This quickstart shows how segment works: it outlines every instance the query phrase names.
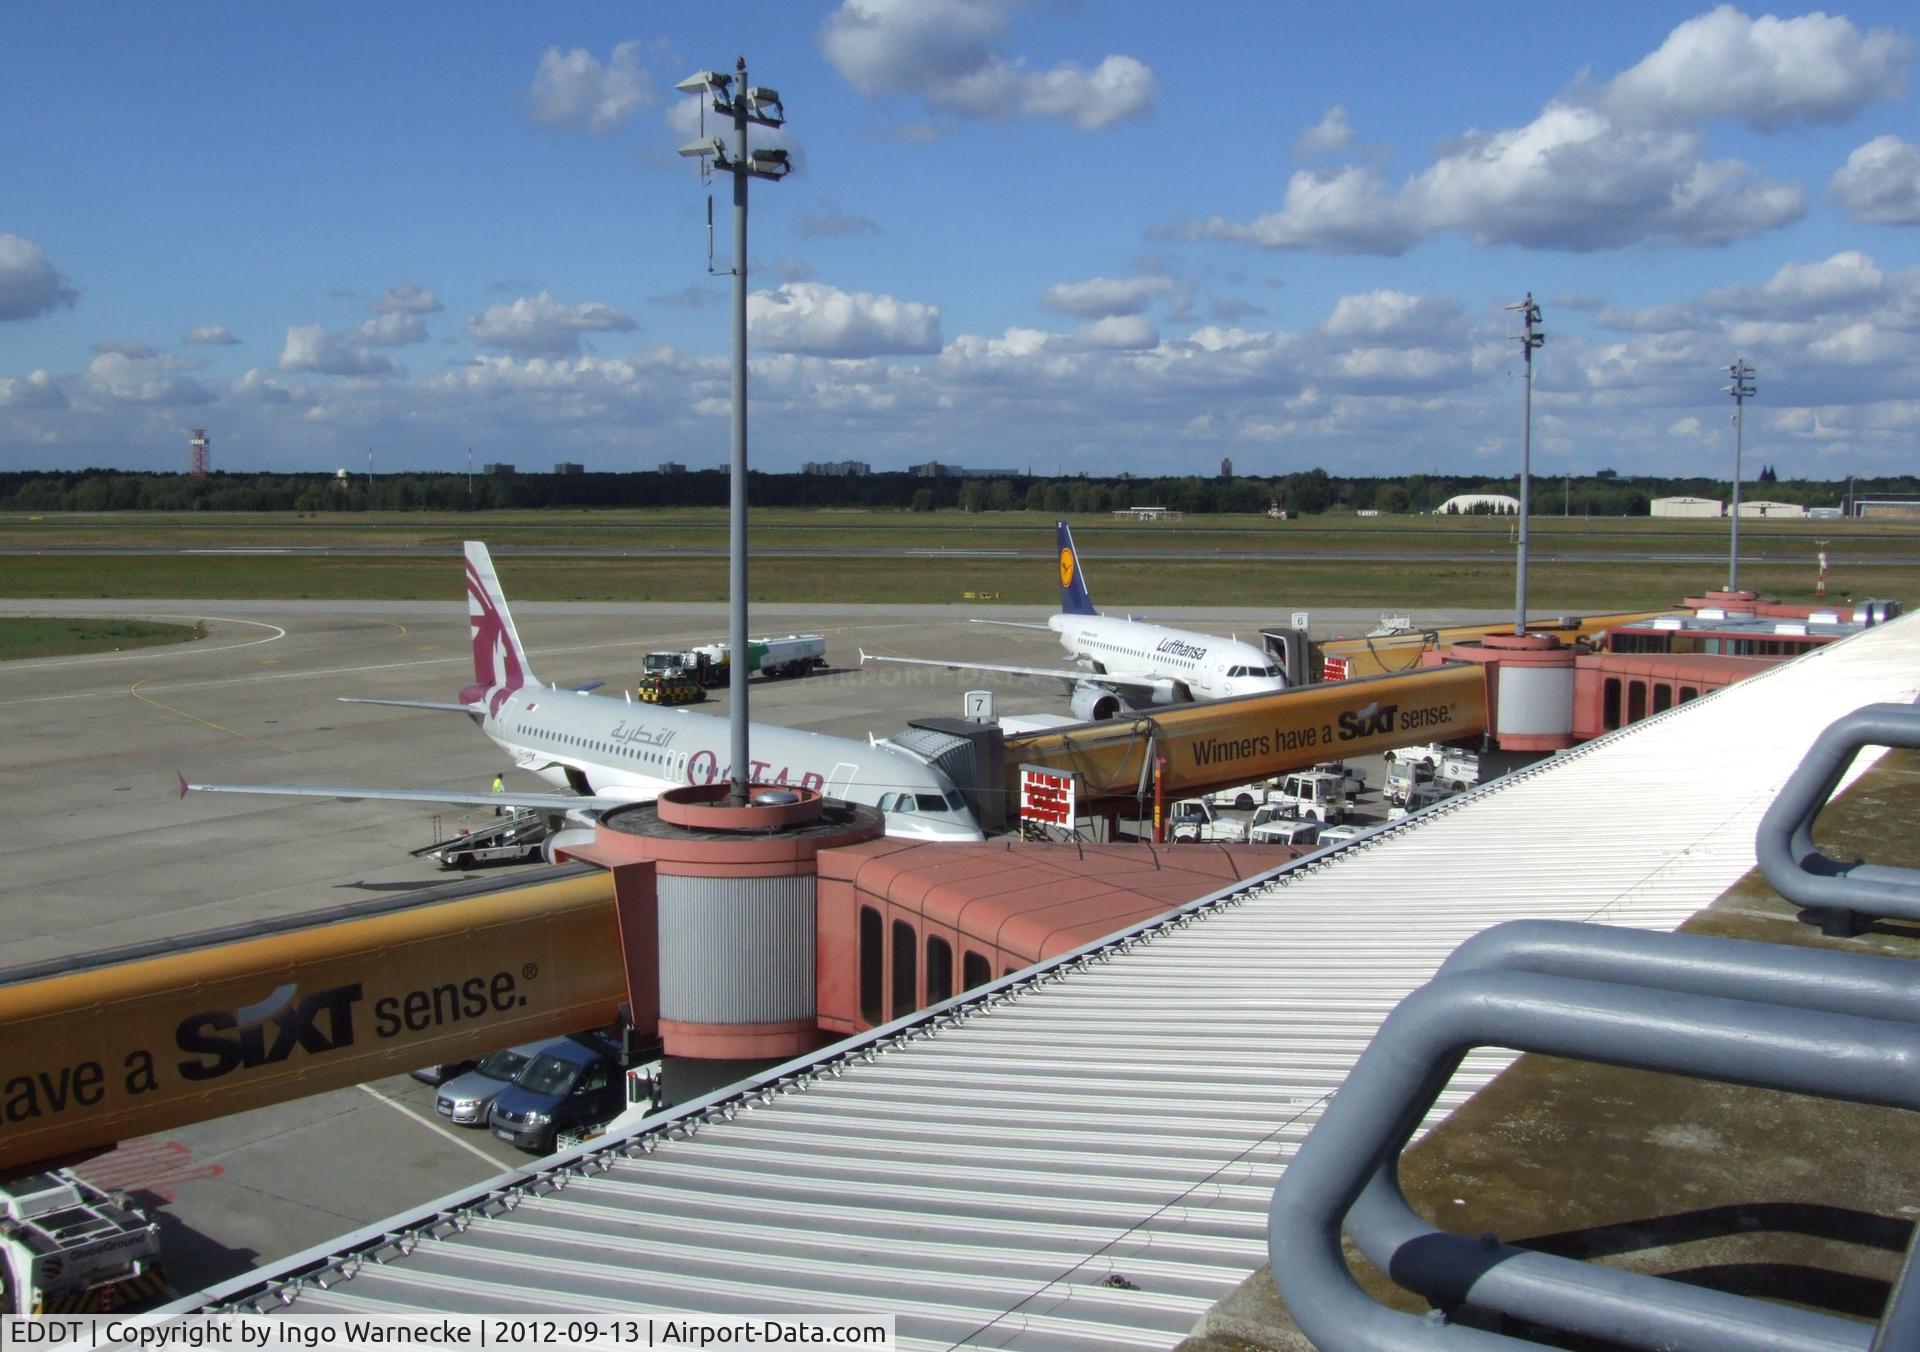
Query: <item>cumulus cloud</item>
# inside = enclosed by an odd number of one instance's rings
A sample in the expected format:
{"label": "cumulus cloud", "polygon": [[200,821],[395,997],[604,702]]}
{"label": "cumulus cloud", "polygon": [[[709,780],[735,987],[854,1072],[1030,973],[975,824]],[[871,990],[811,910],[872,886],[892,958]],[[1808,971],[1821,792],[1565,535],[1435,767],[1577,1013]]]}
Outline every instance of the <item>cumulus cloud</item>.
{"label": "cumulus cloud", "polygon": [[1415,295],[1384,289],[1366,293],[1342,296],[1321,328],[1329,336],[1369,343],[1426,341],[1459,327],[1463,313],[1458,299],[1443,295]]}
{"label": "cumulus cloud", "polygon": [[1194,231],[1203,237],[1241,241],[1271,249],[1398,256],[1419,240],[1423,232],[1377,172],[1356,165],[1333,170],[1300,170],[1290,176],[1281,209],[1242,224],[1215,217]]}
{"label": "cumulus cloud", "polygon": [[828,59],[851,85],[867,96],[915,93],[943,111],[980,119],[1029,118],[1063,121],[1081,130],[1098,130],[1149,113],[1157,100],[1157,83],[1151,69],[1134,57],[1108,54],[1092,70],[1071,61],[1037,72],[1000,52],[1011,16],[1020,6],[1012,0],[845,0],[824,24],[819,41]]}
{"label": "cumulus cloud", "polygon": [[582,128],[594,134],[608,133],[626,122],[638,109],[655,101],[651,80],[638,59],[639,43],[630,40],[616,45],[605,64],[582,47],[563,53],[556,47],[549,47],[541,58],[528,93],[530,111],[541,124],[557,128]]}
{"label": "cumulus cloud", "polygon": [[1817,263],[1786,263],[1763,285],[1722,288],[1704,294],[1699,304],[1715,312],[1765,319],[1794,319],[1856,308],[1883,295],[1887,279],[1872,259],[1859,251],[1844,251]]}
{"label": "cumulus cloud", "polygon": [[1057,284],[1048,288],[1041,297],[1041,305],[1052,312],[1078,318],[1095,318],[1142,313],[1153,298],[1173,291],[1173,281],[1160,275],[1115,279],[1101,277],[1079,282]]}
{"label": "cumulus cloud", "polygon": [[313,402],[311,396],[303,389],[289,386],[274,379],[258,368],[252,368],[229,384],[229,394],[237,400],[251,400],[269,404],[309,404]]}
{"label": "cumulus cloud", "polygon": [[583,333],[629,331],[637,328],[636,322],[618,308],[599,302],[563,303],[544,290],[536,295],[490,306],[467,319],[467,329],[476,343],[516,352],[553,355],[579,353]]}
{"label": "cumulus cloud", "polygon": [[1156,327],[1145,315],[1135,313],[1109,315],[1092,321],[1080,327],[1072,337],[1071,345],[1081,349],[1104,350],[1142,350],[1156,347],[1160,340]]}
{"label": "cumulus cloud", "polygon": [[841,358],[861,358],[889,354],[931,353],[941,350],[939,308],[886,296],[845,292],[823,283],[795,283],[767,292],[756,292],[748,298],[749,337],[757,346],[775,351]]}
{"label": "cumulus cloud", "polygon": [[403,367],[389,358],[372,353],[341,335],[328,332],[323,325],[289,326],[283,348],[276,365],[280,371],[355,376],[395,376],[404,374]]}
{"label": "cumulus cloud", "polygon": [[1610,82],[1601,93],[1601,103],[1618,118],[1635,123],[1674,126],[1718,118],[1734,118],[1765,132],[1795,124],[1844,121],[1875,101],[1897,97],[1903,90],[1912,46],[1906,37],[1886,28],[1863,33],[1846,17],[1818,12],[1794,18],[1750,17],[1728,4],[1676,26],[1658,49]]}
{"label": "cumulus cloud", "polygon": [[1344,104],[1337,104],[1329,108],[1319,123],[1303,132],[1296,140],[1293,150],[1295,159],[1306,159],[1318,154],[1345,151],[1354,142],[1354,133]]}
{"label": "cumulus cloud", "polygon": [[139,340],[103,339],[93,344],[93,351],[98,354],[116,354],[137,360],[154,359],[159,356],[158,352],[148,344]]}
{"label": "cumulus cloud", "polygon": [[404,314],[419,315],[438,312],[444,308],[441,302],[429,291],[415,284],[403,281],[388,287],[381,297],[374,301],[369,308],[380,314]]}
{"label": "cumulus cloud", "polygon": [[51,409],[67,407],[69,402],[58,381],[45,369],[37,369],[22,377],[14,378],[0,377],[0,407],[28,409]]}
{"label": "cumulus cloud", "polygon": [[23,237],[9,233],[0,233],[0,321],[29,319],[46,314],[63,305],[71,308],[79,294],[47,258],[40,245]]}
{"label": "cumulus cloud", "polygon": [[190,345],[237,345],[240,340],[224,325],[211,324],[197,326],[188,330],[182,337],[181,342]]}
{"label": "cumulus cloud", "polygon": [[812,212],[802,212],[795,216],[791,228],[802,237],[837,238],[883,234],[880,226],[870,218],[846,212],[835,202],[823,202],[819,210]]}
{"label": "cumulus cloud", "polygon": [[427,341],[428,335],[424,321],[418,313],[393,311],[379,314],[341,336],[343,340],[366,347],[408,345]]}
{"label": "cumulus cloud", "polygon": [[216,395],[196,380],[170,373],[168,360],[149,349],[146,355],[133,355],[117,350],[101,351],[89,365],[84,381],[89,392],[101,398],[118,402],[183,406],[212,402]]}
{"label": "cumulus cloud", "polygon": [[1830,191],[1855,220],[1880,224],[1920,225],[1920,148],[1894,135],[1882,135],[1856,148],[1830,181]]}

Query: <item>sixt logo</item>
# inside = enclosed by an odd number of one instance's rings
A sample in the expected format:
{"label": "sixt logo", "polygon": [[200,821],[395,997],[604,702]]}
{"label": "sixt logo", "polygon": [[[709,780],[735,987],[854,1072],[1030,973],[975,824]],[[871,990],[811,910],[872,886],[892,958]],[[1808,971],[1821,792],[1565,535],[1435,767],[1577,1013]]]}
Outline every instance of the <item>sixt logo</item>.
{"label": "sixt logo", "polygon": [[182,1021],[176,1029],[176,1047],[203,1059],[181,1061],[177,1068],[185,1079],[196,1081],[213,1079],[242,1067],[250,1069],[286,1060],[297,1047],[313,1055],[343,1049],[354,1044],[353,1007],[362,997],[362,985],[357,982],[322,990],[300,999],[297,982],[280,986],[261,1001],[235,1012],[220,1010],[196,1014]]}
{"label": "sixt logo", "polygon": [[1344,741],[1392,732],[1394,728],[1394,719],[1399,707],[1395,704],[1382,705],[1375,702],[1359,710],[1342,711],[1338,716],[1339,740]]}
{"label": "sixt logo", "polygon": [[1207,651],[1205,647],[1188,644],[1179,640],[1167,639],[1156,645],[1156,652],[1195,661],[1202,659]]}

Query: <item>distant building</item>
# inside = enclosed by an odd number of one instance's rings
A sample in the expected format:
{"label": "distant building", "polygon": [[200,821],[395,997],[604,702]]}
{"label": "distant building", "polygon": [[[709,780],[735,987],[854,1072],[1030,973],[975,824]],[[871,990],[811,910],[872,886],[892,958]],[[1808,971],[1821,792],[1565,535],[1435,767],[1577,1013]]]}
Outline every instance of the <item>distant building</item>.
{"label": "distant building", "polygon": [[1113,516],[1118,519],[1126,519],[1138,521],[1181,520],[1182,512],[1159,506],[1135,506],[1114,511]]}
{"label": "distant building", "polygon": [[1223,480],[1231,480],[1233,476],[1233,463],[1230,457],[1224,457],[1221,462],[1219,476]]}
{"label": "distant building", "polygon": [[1650,503],[1650,516],[1659,517],[1716,518],[1724,516],[1724,504],[1719,500],[1685,496],[1652,499]]}
{"label": "distant building", "polygon": [[1448,499],[1436,509],[1437,514],[1519,514],[1519,500],[1511,495],[1496,494],[1461,494]]}
{"label": "distant building", "polygon": [[672,475],[682,474],[686,472],[686,465],[675,462],[660,462],[656,468],[656,473]]}
{"label": "distant building", "polygon": [[1022,477],[1023,472],[1017,469],[997,468],[970,468],[934,461],[918,465],[908,465],[907,473],[918,477],[939,478],[943,477],[990,478],[1009,478]]}
{"label": "distant building", "polygon": [[864,477],[873,473],[868,462],[853,460],[843,460],[834,462],[803,462],[801,472],[806,475],[833,477]]}
{"label": "distant building", "polygon": [[1856,497],[1852,504],[1854,516],[1870,518],[1905,518],[1920,517],[1920,498],[1905,496],[1882,495],[1877,497]]}
{"label": "distant building", "polygon": [[557,462],[554,466],[554,474],[559,475],[582,475],[584,471],[584,465],[578,463],[568,462]]}
{"label": "distant building", "polygon": [[1807,509],[1800,504],[1761,500],[1741,502],[1739,510],[1742,517],[1801,518],[1808,515]]}
{"label": "distant building", "polygon": [[500,462],[483,463],[482,473],[489,476],[508,477],[515,475],[515,467],[512,463]]}

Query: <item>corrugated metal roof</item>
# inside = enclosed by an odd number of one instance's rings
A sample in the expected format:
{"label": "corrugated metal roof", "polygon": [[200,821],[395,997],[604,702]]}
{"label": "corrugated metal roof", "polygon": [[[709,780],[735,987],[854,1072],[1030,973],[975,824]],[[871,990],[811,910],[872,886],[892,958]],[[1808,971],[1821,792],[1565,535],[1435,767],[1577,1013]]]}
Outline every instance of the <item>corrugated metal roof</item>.
{"label": "corrugated metal roof", "polygon": [[[1264,1259],[1265,1208],[1279,1172],[1386,1013],[1465,937],[1508,917],[1556,917],[1670,929],[1751,869],[1756,822],[1813,737],[1833,718],[1866,702],[1911,699],[1920,687],[1920,615],[1886,625],[1467,795],[1323,859],[1232,889],[1097,952],[1068,959],[966,1011],[935,1016],[698,1119],[669,1123],[523,1185],[440,1203],[441,1217],[383,1242],[363,1231],[315,1272],[315,1253],[281,1266],[266,1299],[300,1312],[668,1309],[711,1313],[894,1312],[902,1346],[1169,1347]],[[1480,1053],[1463,1066],[1437,1112],[1447,1111],[1502,1069],[1507,1057]],[[197,1300],[237,1296],[238,1283]]]}

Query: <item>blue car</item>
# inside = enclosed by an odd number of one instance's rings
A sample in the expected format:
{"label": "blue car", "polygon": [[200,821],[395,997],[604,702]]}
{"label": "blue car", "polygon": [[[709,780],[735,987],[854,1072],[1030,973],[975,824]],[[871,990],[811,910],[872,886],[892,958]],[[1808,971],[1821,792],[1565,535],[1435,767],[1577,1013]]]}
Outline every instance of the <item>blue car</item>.
{"label": "blue car", "polygon": [[552,1153],[558,1132],[596,1125],[616,1116],[625,1105],[625,1081],[617,1048],[588,1035],[573,1035],[549,1044],[523,1066],[511,1085],[504,1088],[493,1101],[489,1119],[494,1136],[536,1154]]}

